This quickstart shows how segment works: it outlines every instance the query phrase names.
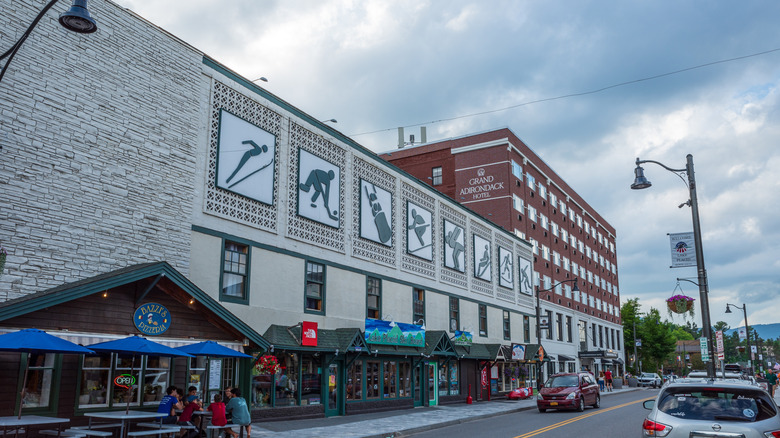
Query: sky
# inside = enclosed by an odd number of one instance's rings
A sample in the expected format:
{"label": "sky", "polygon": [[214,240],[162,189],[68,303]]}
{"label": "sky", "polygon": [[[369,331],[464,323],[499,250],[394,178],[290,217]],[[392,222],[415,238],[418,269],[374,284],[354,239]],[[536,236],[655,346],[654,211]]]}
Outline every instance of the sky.
{"label": "sky", "polygon": [[725,315],[726,303],[746,306],[749,324],[780,323],[780,219],[780,184],[775,169],[780,168],[780,34],[777,23],[780,5],[776,0],[730,2],[647,0],[625,1],[373,0],[114,0],[250,80],[266,77],[259,85],[316,118],[338,120],[332,126],[377,153],[396,148],[398,127],[420,139],[420,126],[426,126],[429,142],[505,127],[513,131],[616,229],[621,301],[638,297],[644,313],[655,307],[667,318],[665,299],[680,292],[697,298],[695,322],[701,327],[698,286],[676,277],[697,281],[696,267],[672,269],[668,233],[692,231],[691,208],[678,206],[689,199],[687,185],[673,173],[651,163],[643,166],[652,188],[631,191],[636,157],[682,170],[688,153],[693,155],[712,323],[723,321],[734,327],[744,325],[741,308]]}

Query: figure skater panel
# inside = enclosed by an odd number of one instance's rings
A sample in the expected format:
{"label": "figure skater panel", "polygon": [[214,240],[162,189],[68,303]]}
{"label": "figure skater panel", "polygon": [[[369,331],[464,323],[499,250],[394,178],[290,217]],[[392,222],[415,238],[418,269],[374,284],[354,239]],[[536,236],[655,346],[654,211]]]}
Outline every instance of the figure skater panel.
{"label": "figure skater panel", "polygon": [[432,235],[432,213],[419,205],[407,200],[407,215],[406,222],[407,244],[407,253],[424,259],[429,261],[433,260]]}
{"label": "figure skater panel", "polygon": [[340,168],[336,165],[325,160],[303,149],[299,149],[298,202],[298,215],[335,228],[340,226]]}
{"label": "figure skater panel", "polygon": [[463,228],[445,219],[443,228],[444,236],[444,263],[445,267],[461,272],[465,272],[465,233]]}
{"label": "figure skater panel", "polygon": [[268,205],[273,205],[276,141],[276,137],[272,134],[253,124],[236,116],[221,108],[217,156],[216,186],[223,189]]}
{"label": "figure skater panel", "polygon": [[499,246],[498,256],[499,254],[499,285],[508,288],[514,288],[514,270],[513,255],[511,251],[503,247]]}
{"label": "figure skater panel", "polygon": [[521,257],[518,258],[519,270],[519,278],[520,292],[529,295],[533,295],[533,286],[532,288],[533,281],[532,277],[533,273],[530,261]]}
{"label": "figure skater panel", "polygon": [[492,281],[492,260],[491,245],[489,241],[475,234],[473,235],[474,255],[474,277],[487,281]]}
{"label": "figure skater panel", "polygon": [[388,246],[392,246],[392,238],[393,236],[392,227],[393,209],[392,194],[388,191],[383,189],[368,181],[361,179],[360,184],[361,193],[360,198],[360,237]]}

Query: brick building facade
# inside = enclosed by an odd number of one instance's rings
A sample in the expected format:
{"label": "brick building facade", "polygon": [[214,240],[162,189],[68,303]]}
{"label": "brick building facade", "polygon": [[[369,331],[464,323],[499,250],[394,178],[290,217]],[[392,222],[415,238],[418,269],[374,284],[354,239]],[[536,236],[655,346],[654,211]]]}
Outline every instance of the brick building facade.
{"label": "brick building facade", "polygon": [[[504,128],[390,151],[380,156],[503,228],[534,244],[533,285],[541,290],[554,289],[541,294],[541,318],[549,317],[551,329],[541,335],[548,351],[562,357],[555,370],[569,370],[575,368],[602,368],[606,365],[620,365],[623,361],[619,287],[615,229],[547,164],[508,128]],[[580,292],[573,292],[572,288],[575,278]]]}

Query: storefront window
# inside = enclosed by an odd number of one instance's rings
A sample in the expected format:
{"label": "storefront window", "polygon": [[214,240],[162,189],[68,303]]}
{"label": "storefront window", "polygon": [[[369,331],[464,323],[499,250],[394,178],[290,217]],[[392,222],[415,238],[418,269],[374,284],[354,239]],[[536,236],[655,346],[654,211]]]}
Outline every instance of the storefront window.
{"label": "storefront window", "polygon": [[407,362],[400,362],[399,365],[399,397],[411,397],[411,378],[412,378],[411,374],[412,370],[411,363]]}
{"label": "storefront window", "polygon": [[274,375],[266,373],[260,373],[257,366],[252,366],[252,389],[251,402],[252,408],[263,408],[271,406],[271,399],[272,383],[274,380]]}
{"label": "storefront window", "polygon": [[51,353],[46,354],[30,353],[30,359],[27,384],[24,390],[24,397],[23,402],[25,408],[42,408],[50,406],[55,360],[56,355]]}
{"label": "storefront window", "polygon": [[396,386],[397,370],[397,365],[395,361],[386,361],[384,364],[384,383],[383,381],[384,398],[397,398]]}
{"label": "storefront window", "polygon": [[198,395],[204,403],[204,406],[209,403],[208,394],[204,391],[205,389],[204,385],[206,380],[206,357],[198,356],[189,360],[189,370],[187,382],[187,388],[191,387],[195,387]]}
{"label": "storefront window", "polygon": [[298,367],[298,359],[297,355],[290,353],[281,353],[276,355],[280,366],[280,369],[275,378],[275,383],[276,397],[275,406],[287,406],[296,405],[297,397],[296,398]]}
{"label": "storefront window", "polygon": [[363,400],[363,392],[362,363],[361,361],[354,361],[347,371],[347,393],[346,398],[348,401]]}
{"label": "storefront window", "polygon": [[83,356],[79,402],[79,407],[83,408],[98,407],[104,407],[108,405],[106,394],[109,383],[109,376],[111,368],[111,354],[101,354],[97,355]]}
{"label": "storefront window", "polygon": [[459,383],[458,362],[450,362],[449,365],[449,395],[456,395],[460,394],[459,387]]}
{"label": "storefront window", "polygon": [[448,363],[444,362],[439,364],[438,389],[438,393],[441,397],[441,395],[448,395]]}
{"label": "storefront window", "polygon": [[380,361],[366,361],[366,380],[367,384],[366,393],[366,399],[374,399],[379,398],[380,394]]}
{"label": "storefront window", "polygon": [[127,388],[118,386],[114,384],[112,378],[112,403],[116,405],[128,403],[133,406],[138,406],[139,402],[140,394],[138,390],[138,384],[140,377],[140,368],[142,368],[142,362],[141,358],[125,357],[116,356],[114,378],[120,375],[132,376],[131,379],[134,383]]}
{"label": "storefront window", "polygon": [[[144,403],[153,402],[158,403],[162,399],[166,389],[169,385],[170,379],[170,357],[147,357],[146,370],[144,374]],[[151,389],[153,392],[149,392]]]}
{"label": "storefront window", "polygon": [[301,405],[317,405],[321,404],[321,364],[319,357],[315,357],[311,355],[302,355],[302,372],[303,380],[300,386],[301,394]]}

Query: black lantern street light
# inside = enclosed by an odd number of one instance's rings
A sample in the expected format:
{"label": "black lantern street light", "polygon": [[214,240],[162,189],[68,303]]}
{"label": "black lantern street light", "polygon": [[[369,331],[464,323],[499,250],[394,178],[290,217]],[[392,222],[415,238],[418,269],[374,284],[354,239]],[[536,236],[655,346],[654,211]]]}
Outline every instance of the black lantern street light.
{"label": "black lantern street light", "polygon": [[746,349],[750,365],[749,369],[750,371],[750,376],[754,375],[754,369],[751,345],[750,344],[750,331],[747,318],[746,308],[746,304],[739,306],[732,304],[727,303],[727,307],[725,313],[732,313],[730,309],[732,306],[739,309],[742,309],[743,311],[746,333]]}
{"label": "black lantern street light", "polygon": [[708,378],[715,378],[714,353],[714,346],[712,340],[712,329],[709,309],[707,276],[704,263],[696,188],[692,155],[688,153],[686,167],[682,169],[673,169],[659,162],[651,160],[636,160],[635,181],[630,187],[635,190],[649,188],[652,184],[645,178],[641,164],[648,163],[654,163],[677,175],[685,182],[684,173],[687,177],[687,185],[689,189],[690,199],[678,207],[682,208],[685,204],[691,207],[698,278],[702,319],[702,336],[706,338],[710,360],[706,363]]}
{"label": "black lantern street light", "polygon": [[[543,292],[549,292],[554,290],[558,286],[568,282],[573,282],[572,292],[580,293],[577,284],[579,279],[575,278],[574,279],[564,280],[557,283],[547,289],[541,290],[536,285],[536,334],[538,343],[540,347],[542,346],[540,316],[540,294]],[[537,379],[537,387],[540,389],[543,383],[540,378],[541,376],[541,361],[538,362]],[[548,319],[547,324],[547,330],[549,331],[550,322]]]}
{"label": "black lantern street light", "polygon": [[[70,9],[60,15],[59,20],[60,24],[67,29],[77,33],[91,33],[97,30],[96,22],[92,19],[87,9],[87,0],[74,0]],[[0,60],[8,58],[5,64],[0,71],[0,82],[12,60],[22,45],[35,27],[49,9],[51,9],[58,0],[51,0],[38,14],[22,36],[4,53],[0,56]]]}

